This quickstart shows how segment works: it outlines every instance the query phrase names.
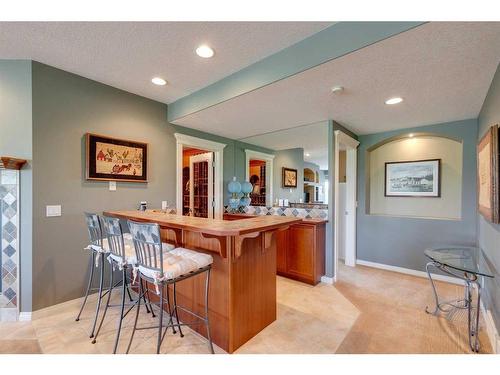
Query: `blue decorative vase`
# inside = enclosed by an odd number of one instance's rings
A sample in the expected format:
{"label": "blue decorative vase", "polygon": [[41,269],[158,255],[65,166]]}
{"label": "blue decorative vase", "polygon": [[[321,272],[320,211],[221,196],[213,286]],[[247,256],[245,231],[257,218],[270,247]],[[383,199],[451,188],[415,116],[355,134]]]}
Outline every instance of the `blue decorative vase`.
{"label": "blue decorative vase", "polygon": [[249,195],[253,190],[253,185],[249,182],[243,182],[241,191],[242,189],[243,196],[240,201],[241,205],[241,206],[246,207],[250,205],[251,201],[251,199]]}
{"label": "blue decorative vase", "polygon": [[241,185],[241,192],[245,194],[248,194],[252,192],[253,191],[253,187],[251,183],[246,181]]}
{"label": "blue decorative vase", "polygon": [[240,199],[239,195],[241,192],[242,187],[240,183],[236,180],[236,177],[233,177],[233,179],[228,185],[228,190],[231,194],[231,198],[229,200],[229,205],[230,209],[234,212],[238,210],[240,203]]}
{"label": "blue decorative vase", "polygon": [[235,193],[236,195],[239,194],[241,192],[242,188],[241,184],[236,180],[236,177],[233,177],[233,179],[228,185],[228,190],[233,196],[234,199],[235,197]]}

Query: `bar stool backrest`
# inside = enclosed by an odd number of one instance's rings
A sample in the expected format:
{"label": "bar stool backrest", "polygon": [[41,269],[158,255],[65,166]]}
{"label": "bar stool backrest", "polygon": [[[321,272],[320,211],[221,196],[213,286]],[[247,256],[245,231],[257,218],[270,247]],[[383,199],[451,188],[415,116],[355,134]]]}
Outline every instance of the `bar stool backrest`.
{"label": "bar stool backrest", "polygon": [[133,239],[138,265],[159,272],[163,275],[163,255],[159,224],[153,223],[142,223],[128,220],[128,225]]}
{"label": "bar stool backrest", "polygon": [[90,240],[91,244],[102,248],[103,245],[102,240],[102,232],[100,220],[98,215],[94,213],[90,213],[84,212],[85,216]]}
{"label": "bar stool backrest", "polygon": [[126,254],[124,241],[122,227],[118,218],[103,216],[101,217],[102,223],[103,231],[106,236],[108,240],[109,247],[109,251],[113,254],[117,256],[121,257],[121,259],[126,260]]}

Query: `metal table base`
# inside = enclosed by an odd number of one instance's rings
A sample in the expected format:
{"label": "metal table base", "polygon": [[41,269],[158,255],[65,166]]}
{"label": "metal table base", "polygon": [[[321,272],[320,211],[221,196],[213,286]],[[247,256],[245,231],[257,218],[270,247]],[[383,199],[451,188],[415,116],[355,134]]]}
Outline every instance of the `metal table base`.
{"label": "metal table base", "polygon": [[[461,274],[456,271],[438,262],[432,261],[426,264],[426,271],[431,284],[435,299],[435,310],[430,312],[427,306],[425,312],[437,316],[442,312],[447,313],[455,309],[466,309],[468,312],[468,333],[469,345],[472,351],[478,353],[480,348],[479,335],[480,304],[481,292],[481,285],[476,274],[465,272]],[[435,284],[430,272],[431,266],[453,277],[460,279],[464,281],[464,298],[459,300],[440,302]],[[473,290],[475,285],[477,292],[477,300],[475,304],[473,302]]]}

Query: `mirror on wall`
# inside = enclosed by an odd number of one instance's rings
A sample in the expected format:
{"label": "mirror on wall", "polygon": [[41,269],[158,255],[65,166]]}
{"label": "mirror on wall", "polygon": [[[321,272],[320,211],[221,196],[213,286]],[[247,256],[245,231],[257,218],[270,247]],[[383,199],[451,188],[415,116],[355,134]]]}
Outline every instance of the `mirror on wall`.
{"label": "mirror on wall", "polygon": [[310,208],[328,208],[328,125],[326,121],[312,124],[249,137],[240,140],[248,144],[258,146],[254,150],[250,147],[245,150],[246,154],[245,172],[246,180],[252,184],[253,188],[251,195],[253,206],[275,206]]}

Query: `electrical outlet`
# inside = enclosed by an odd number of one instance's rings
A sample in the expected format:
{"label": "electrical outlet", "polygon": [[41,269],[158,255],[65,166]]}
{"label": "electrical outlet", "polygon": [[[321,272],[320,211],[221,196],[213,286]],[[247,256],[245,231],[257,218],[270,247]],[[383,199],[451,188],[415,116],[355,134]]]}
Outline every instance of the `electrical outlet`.
{"label": "electrical outlet", "polygon": [[47,205],[46,208],[46,217],[57,217],[62,215],[62,212],[61,205]]}
{"label": "electrical outlet", "polygon": [[117,189],[116,181],[109,181],[109,191],[116,191]]}

